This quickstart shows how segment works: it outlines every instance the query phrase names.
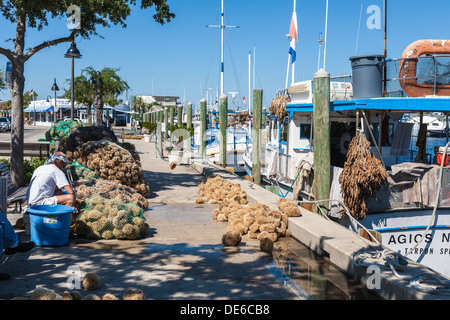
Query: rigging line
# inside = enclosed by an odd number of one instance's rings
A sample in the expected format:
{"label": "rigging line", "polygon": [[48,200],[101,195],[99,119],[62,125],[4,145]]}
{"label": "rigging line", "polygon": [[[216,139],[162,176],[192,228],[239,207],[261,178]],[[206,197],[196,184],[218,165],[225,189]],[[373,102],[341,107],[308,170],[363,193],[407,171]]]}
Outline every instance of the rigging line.
{"label": "rigging line", "polygon": [[209,67],[207,73],[206,80],[203,88],[203,93],[205,92],[207,87],[208,87],[209,76],[213,66],[213,61],[215,61],[216,55],[213,53],[215,53],[219,42],[219,38],[215,37],[214,36],[215,41],[213,41],[213,45],[211,50],[209,51],[211,52],[210,59]]}
{"label": "rigging line", "polygon": [[[231,41],[230,40],[227,33],[224,34],[226,34],[226,38],[229,49],[228,51],[230,56],[230,60],[232,65],[235,77],[235,79],[238,91],[241,95],[241,88],[240,83],[237,72],[236,71],[236,60],[238,60],[237,61],[240,67],[239,60],[239,59],[236,59],[234,57],[235,56],[233,48],[231,45]],[[242,68],[241,69],[242,71]]]}
{"label": "rigging line", "polygon": [[358,26],[356,42],[355,49],[355,57],[357,54],[358,44],[359,40],[360,30],[362,15],[363,7],[363,2],[361,2],[361,7],[360,11],[359,22]]}

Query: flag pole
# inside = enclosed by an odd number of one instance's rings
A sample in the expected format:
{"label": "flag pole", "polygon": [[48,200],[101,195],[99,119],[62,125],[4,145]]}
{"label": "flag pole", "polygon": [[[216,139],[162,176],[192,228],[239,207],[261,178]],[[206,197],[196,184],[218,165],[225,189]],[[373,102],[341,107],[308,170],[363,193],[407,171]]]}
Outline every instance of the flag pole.
{"label": "flag pole", "polygon": [[326,60],[327,42],[327,35],[328,17],[328,0],[326,0],[326,13],[325,30],[324,48],[324,58],[323,69],[326,70]]}
{"label": "flag pole", "polygon": [[[295,60],[292,64],[292,84],[294,83],[295,69]],[[294,15],[296,19],[296,0],[294,0],[294,4],[293,13],[294,11],[293,17]],[[293,41],[293,48],[295,52],[296,50],[296,41],[297,40]],[[298,33],[298,30],[295,31]],[[295,23],[297,24],[296,21]]]}

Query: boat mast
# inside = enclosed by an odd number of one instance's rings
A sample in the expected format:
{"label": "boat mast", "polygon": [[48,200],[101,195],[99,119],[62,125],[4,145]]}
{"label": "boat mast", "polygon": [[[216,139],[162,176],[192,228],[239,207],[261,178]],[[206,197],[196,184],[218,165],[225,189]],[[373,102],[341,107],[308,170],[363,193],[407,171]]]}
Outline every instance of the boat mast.
{"label": "boat mast", "polygon": [[210,25],[207,27],[217,27],[221,29],[221,56],[220,75],[220,95],[224,94],[224,29],[227,28],[238,28],[238,26],[228,26],[224,25],[224,0],[222,0],[221,3],[221,25],[217,26],[218,25]]}
{"label": "boat mast", "polygon": [[326,70],[326,61],[327,43],[327,38],[328,20],[328,0],[326,2],[326,12],[325,27],[325,31],[324,48],[324,56],[323,69]]}
{"label": "boat mast", "polygon": [[387,74],[387,66],[386,62],[387,56],[387,0],[384,0],[384,61],[384,96],[386,96],[387,86],[387,80],[386,82]]}
{"label": "boat mast", "polygon": [[249,52],[248,59],[248,110],[250,116],[251,114],[251,99],[252,95],[251,82],[251,52]]}

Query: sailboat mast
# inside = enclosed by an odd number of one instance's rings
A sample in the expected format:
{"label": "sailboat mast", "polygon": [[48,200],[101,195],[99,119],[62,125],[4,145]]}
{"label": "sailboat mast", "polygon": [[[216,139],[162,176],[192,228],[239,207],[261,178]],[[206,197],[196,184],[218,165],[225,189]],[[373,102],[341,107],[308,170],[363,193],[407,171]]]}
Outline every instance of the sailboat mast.
{"label": "sailboat mast", "polygon": [[384,0],[384,61],[384,86],[384,96],[386,96],[387,90],[387,80],[386,82],[387,74],[387,65],[386,61],[387,57],[387,0]]}
{"label": "sailboat mast", "polygon": [[323,69],[326,70],[326,63],[327,45],[328,21],[328,9],[329,7],[328,0],[326,2],[326,10],[325,27],[325,31],[324,48],[324,56]]}
{"label": "sailboat mast", "polygon": [[221,3],[221,23],[219,26],[215,25],[210,25],[206,27],[219,27],[221,30],[221,54],[220,73],[220,95],[224,94],[224,29],[227,28],[238,28],[238,26],[226,26],[224,23],[224,0],[222,0]]}
{"label": "sailboat mast", "polygon": [[221,52],[221,73],[220,80],[221,78],[220,89],[220,94],[223,95],[224,93],[224,26],[224,0],[222,0],[221,5]]}
{"label": "sailboat mast", "polygon": [[249,52],[248,59],[248,110],[250,116],[251,114],[251,96],[252,98],[251,89],[251,52]]}

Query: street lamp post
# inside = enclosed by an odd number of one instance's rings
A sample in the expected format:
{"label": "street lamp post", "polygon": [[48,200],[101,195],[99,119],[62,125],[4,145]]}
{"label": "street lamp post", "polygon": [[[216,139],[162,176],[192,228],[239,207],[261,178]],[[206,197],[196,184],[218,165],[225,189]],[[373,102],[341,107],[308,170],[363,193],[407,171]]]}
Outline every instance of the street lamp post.
{"label": "street lamp post", "polygon": [[65,55],[66,58],[72,58],[71,82],[71,120],[74,120],[74,59],[77,58],[81,58],[82,55],[80,53],[76,46],[75,42],[73,40],[72,43]]}
{"label": "street lamp post", "polygon": [[[103,111],[102,106],[100,105],[97,106],[97,102],[98,88],[99,85],[103,85],[104,83],[101,76],[100,72],[96,71],[94,71],[94,75],[91,75],[91,77],[89,81],[89,84],[94,84],[95,86],[95,90],[94,105],[96,105],[96,107],[102,109],[97,112],[97,121],[96,119],[97,124],[102,125]],[[100,115],[100,120],[99,118]]]}
{"label": "street lamp post", "polygon": [[59,89],[56,83],[56,78],[54,78],[54,83],[51,89],[51,90],[55,92],[54,95],[55,95],[55,99],[54,114],[54,121],[56,125],[57,116],[56,116],[57,100],[57,96],[56,91],[59,91]]}

